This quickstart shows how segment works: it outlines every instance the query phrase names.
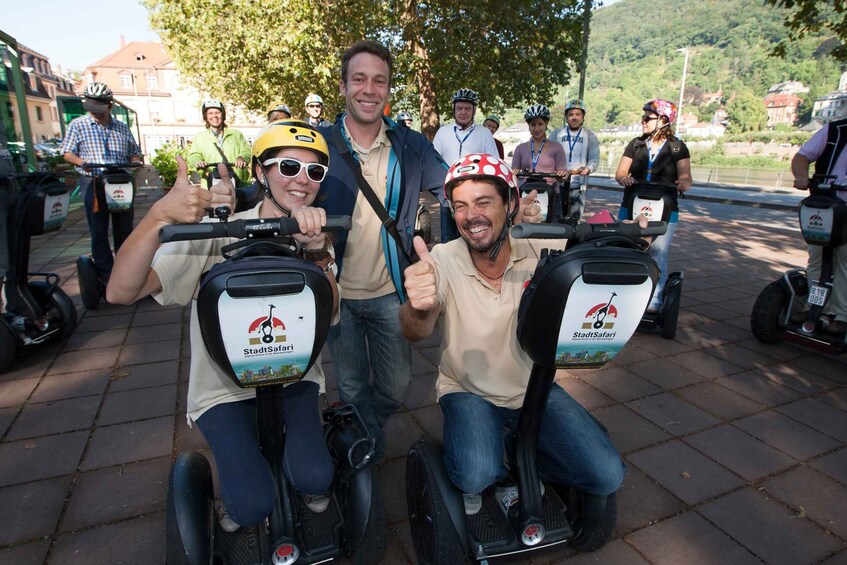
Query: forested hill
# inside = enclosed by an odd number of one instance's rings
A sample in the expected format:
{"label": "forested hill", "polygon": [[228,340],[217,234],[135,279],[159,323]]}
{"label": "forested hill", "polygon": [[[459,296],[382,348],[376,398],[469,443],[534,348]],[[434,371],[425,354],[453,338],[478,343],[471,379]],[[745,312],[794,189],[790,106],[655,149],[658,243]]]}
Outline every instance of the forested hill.
{"label": "forested hill", "polygon": [[[799,80],[812,89],[807,96],[810,100],[837,87],[840,74],[845,70],[827,55],[833,44],[824,37],[808,38],[790,47],[785,59],[770,57],[769,52],[776,43],[787,35],[782,23],[784,12],[764,5],[762,0],[622,0],[612,5],[596,10],[592,17],[586,90],[589,125],[596,128],[608,123],[624,124],[636,121],[646,100],[660,96],[675,101],[679,98],[684,55],[676,50],[687,47],[690,55],[686,85],[687,111],[698,110],[705,119],[715,108],[697,108],[695,100],[699,94],[722,90],[724,97],[747,93],[763,98],[771,84],[789,80]],[[574,76],[568,93],[572,98],[577,92],[578,76]],[[564,91],[555,108],[560,111],[566,95]]]}

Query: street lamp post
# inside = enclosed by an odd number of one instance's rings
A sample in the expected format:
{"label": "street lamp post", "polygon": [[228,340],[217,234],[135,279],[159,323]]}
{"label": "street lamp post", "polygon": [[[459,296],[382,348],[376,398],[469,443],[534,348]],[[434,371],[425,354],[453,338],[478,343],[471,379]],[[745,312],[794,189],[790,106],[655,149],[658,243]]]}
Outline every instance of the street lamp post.
{"label": "street lamp post", "polygon": [[675,51],[679,52],[684,53],[684,61],[678,107],[678,115],[679,123],[681,123],[682,118],[682,114],[684,93],[688,62],[689,60],[689,50],[687,47],[685,48],[678,49]]}

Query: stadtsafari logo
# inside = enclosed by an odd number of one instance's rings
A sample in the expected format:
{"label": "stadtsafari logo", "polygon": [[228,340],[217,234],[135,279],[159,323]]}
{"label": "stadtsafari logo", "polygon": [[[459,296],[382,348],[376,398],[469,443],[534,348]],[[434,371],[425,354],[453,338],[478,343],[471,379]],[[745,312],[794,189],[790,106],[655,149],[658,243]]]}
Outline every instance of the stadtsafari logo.
{"label": "stadtsafari logo", "polygon": [[116,200],[120,200],[125,199],[126,195],[125,191],[121,188],[114,188],[111,193],[112,198]]}
{"label": "stadtsafari logo", "polygon": [[52,205],[50,212],[50,216],[53,217],[63,215],[64,211],[64,207],[62,202],[60,200],[56,200]]}
{"label": "stadtsafari logo", "polygon": [[593,306],[585,315],[585,320],[582,325],[582,329],[607,330],[611,330],[614,326],[614,321],[618,316],[618,311],[616,307],[612,302],[617,294],[612,292],[608,301]]}
{"label": "stadtsafari logo", "polygon": [[820,229],[824,227],[824,221],[822,217],[817,213],[815,213],[808,218],[807,227],[816,229]]}
{"label": "stadtsafari logo", "polygon": [[639,214],[645,216],[648,220],[652,220],[654,216],[654,210],[650,204],[646,204],[639,210]]}
{"label": "stadtsafari logo", "polygon": [[276,307],[272,304],[268,304],[268,314],[255,318],[248,328],[248,340],[250,347],[244,349],[244,357],[250,357],[260,355],[273,354],[293,350],[293,344],[281,345],[286,343],[285,326],[283,322],[272,313]]}

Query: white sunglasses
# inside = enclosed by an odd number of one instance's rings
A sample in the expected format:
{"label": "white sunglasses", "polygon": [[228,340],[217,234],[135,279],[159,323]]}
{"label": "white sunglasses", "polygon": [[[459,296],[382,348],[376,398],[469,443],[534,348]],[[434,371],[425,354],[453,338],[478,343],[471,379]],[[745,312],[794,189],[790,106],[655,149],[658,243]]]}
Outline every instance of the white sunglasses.
{"label": "white sunglasses", "polygon": [[266,159],[262,164],[267,167],[277,163],[279,175],[288,178],[296,178],[305,167],[309,180],[316,182],[321,182],[325,177],[329,168],[319,163],[304,163],[296,159],[288,157]]}

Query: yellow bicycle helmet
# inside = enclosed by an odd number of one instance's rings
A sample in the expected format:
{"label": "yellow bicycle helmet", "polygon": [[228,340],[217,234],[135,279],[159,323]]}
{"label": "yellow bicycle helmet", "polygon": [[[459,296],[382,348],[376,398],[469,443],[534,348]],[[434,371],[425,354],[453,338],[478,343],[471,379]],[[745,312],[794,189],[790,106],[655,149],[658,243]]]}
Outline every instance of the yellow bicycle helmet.
{"label": "yellow bicycle helmet", "polygon": [[254,160],[258,160],[263,153],[270,149],[277,148],[300,148],[310,150],[317,155],[321,164],[328,166],[329,162],[329,156],[328,147],[325,139],[315,128],[300,120],[280,120],[268,124],[260,133],[252,147],[252,153]]}

